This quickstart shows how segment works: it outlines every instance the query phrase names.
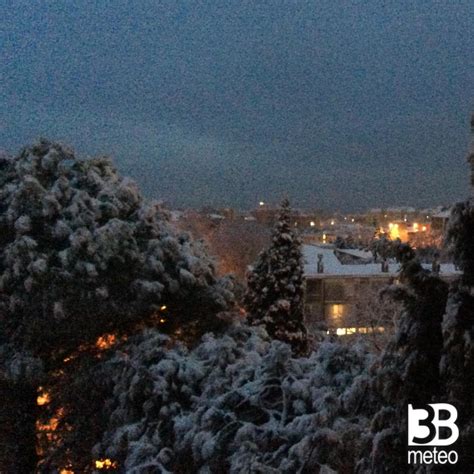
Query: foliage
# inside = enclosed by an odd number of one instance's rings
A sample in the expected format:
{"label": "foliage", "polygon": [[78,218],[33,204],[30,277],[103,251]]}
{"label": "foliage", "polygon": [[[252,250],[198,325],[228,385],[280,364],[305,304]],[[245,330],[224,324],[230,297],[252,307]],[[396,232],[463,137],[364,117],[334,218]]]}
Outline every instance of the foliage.
{"label": "foliage", "polygon": [[278,341],[270,341],[262,330],[235,325],[221,338],[206,336],[201,345],[189,352],[182,347],[168,348],[169,340],[155,332],[148,332],[131,340],[114,359],[107,363],[105,370],[111,372],[115,388],[114,395],[109,404],[110,424],[101,444],[96,447],[95,455],[116,459],[127,473],[166,472],[184,473],[205,472],[317,472],[322,464],[344,472],[357,461],[364,447],[364,438],[360,436],[369,423],[367,418],[356,419],[350,414],[360,402],[358,398],[370,357],[364,350],[326,342],[308,358],[292,359],[290,347]]}
{"label": "foliage", "polygon": [[474,390],[474,247],[473,243],[474,229],[474,209],[470,200],[456,205],[453,209],[448,228],[447,238],[456,261],[463,272],[460,282],[450,288],[447,306],[443,321],[443,336],[444,342],[441,363],[441,370],[442,384],[446,401],[453,404],[458,409],[458,421],[461,435],[457,447],[461,462],[458,467],[460,471],[471,472],[474,459],[472,449],[474,438],[474,406],[472,394]]}
{"label": "foliage", "polygon": [[[372,382],[372,391],[378,400],[379,410],[374,416],[373,423],[375,428],[371,458],[371,465],[375,472],[400,472],[406,468],[404,455],[406,450],[407,410],[408,404],[423,406],[440,396],[439,365],[441,356],[442,342],[441,324],[447,300],[447,284],[423,269],[409,246],[401,245],[398,250],[397,259],[402,262],[401,285],[395,285],[391,290],[392,296],[404,304],[397,332],[382,355]],[[387,471],[380,471],[382,464]]]}
{"label": "foliage", "polygon": [[253,325],[263,325],[271,337],[287,342],[298,352],[304,351],[306,347],[306,332],[303,322],[303,296],[304,292],[303,269],[303,260],[300,240],[293,231],[290,224],[290,209],[289,202],[285,199],[282,204],[280,215],[272,234],[272,242],[269,248],[261,253],[253,269],[249,272],[247,284],[249,288],[244,298],[244,302],[249,313],[249,322]]}
{"label": "foliage", "polygon": [[464,202],[456,204],[452,211],[448,227],[447,236],[446,240],[450,247],[455,261],[463,271],[463,281],[470,286],[474,285],[474,246],[472,241],[474,234],[474,208],[472,200],[468,200]]}
{"label": "foliage", "polygon": [[[6,382],[22,383],[25,391],[35,390],[39,384],[37,367],[41,367],[44,378],[61,368],[64,360],[85,345],[93,344],[103,333],[131,333],[146,324],[159,324],[163,331],[171,333],[188,328],[187,335],[199,334],[223,324],[215,314],[230,307],[233,297],[229,280],[216,278],[213,263],[198,244],[185,235],[176,235],[169,225],[166,212],[157,204],[145,202],[135,184],[119,175],[108,158],[79,159],[66,147],[46,141],[41,141],[13,158],[1,156],[0,163],[0,372]],[[29,412],[35,410],[35,397],[30,397],[30,406],[23,409]],[[21,440],[31,445],[35,440]]]}

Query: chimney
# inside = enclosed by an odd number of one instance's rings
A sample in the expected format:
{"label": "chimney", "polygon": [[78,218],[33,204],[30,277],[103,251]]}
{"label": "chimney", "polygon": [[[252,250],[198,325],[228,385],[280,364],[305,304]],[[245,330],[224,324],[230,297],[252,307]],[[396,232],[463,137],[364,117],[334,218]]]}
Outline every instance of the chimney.
{"label": "chimney", "polygon": [[389,271],[389,264],[387,260],[388,259],[383,259],[381,263],[381,269],[382,273],[388,273]]}
{"label": "chimney", "polygon": [[439,275],[441,267],[441,266],[437,258],[435,258],[432,263],[432,271],[435,275]]}
{"label": "chimney", "polygon": [[320,274],[324,273],[324,267],[323,258],[323,254],[318,254],[317,259],[318,257],[317,266],[317,273]]}

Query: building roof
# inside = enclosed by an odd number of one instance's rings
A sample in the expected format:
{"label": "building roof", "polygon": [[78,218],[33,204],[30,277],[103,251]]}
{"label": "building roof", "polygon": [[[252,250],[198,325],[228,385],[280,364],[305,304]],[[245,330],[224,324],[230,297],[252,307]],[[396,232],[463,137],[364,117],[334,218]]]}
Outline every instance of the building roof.
{"label": "building roof", "polygon": [[[304,271],[305,276],[317,277],[322,278],[330,276],[348,277],[367,276],[378,276],[382,277],[395,276],[400,272],[400,263],[389,263],[388,268],[389,272],[382,272],[381,263],[353,264],[342,264],[334,253],[334,248],[327,246],[321,246],[306,244],[303,247],[303,254],[305,262]],[[447,276],[456,276],[462,273],[455,269],[454,264],[441,264],[440,274]],[[323,255],[324,273],[318,275],[317,268],[318,254]],[[422,264],[425,269],[430,270],[431,264]]]}
{"label": "building roof", "polygon": [[213,213],[207,215],[211,219],[217,220],[221,220],[225,219],[225,216],[219,214]]}
{"label": "building roof", "polygon": [[334,249],[339,253],[341,253],[349,255],[358,259],[367,260],[373,259],[373,253],[369,251],[362,250],[356,249],[345,249],[337,248],[339,249]]}
{"label": "building roof", "polygon": [[441,211],[433,215],[432,217],[435,218],[449,219],[449,218],[451,214],[451,209],[446,209],[448,210]]}

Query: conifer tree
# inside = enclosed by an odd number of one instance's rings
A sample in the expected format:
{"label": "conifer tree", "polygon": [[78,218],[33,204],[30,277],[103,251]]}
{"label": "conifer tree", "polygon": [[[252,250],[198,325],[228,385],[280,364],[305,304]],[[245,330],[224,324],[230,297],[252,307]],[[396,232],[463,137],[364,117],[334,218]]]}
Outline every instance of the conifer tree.
{"label": "conifer tree", "polygon": [[402,244],[398,247],[397,258],[401,264],[400,280],[402,284],[390,289],[392,296],[403,303],[403,309],[398,330],[380,359],[373,383],[373,389],[380,407],[373,419],[372,424],[375,433],[371,458],[371,472],[380,473],[387,472],[404,472],[407,468],[405,463],[407,419],[407,409],[408,403],[420,408],[440,396],[439,367],[442,345],[441,323],[445,309],[448,290],[447,284],[423,268],[415,258],[414,252],[408,245]]}
{"label": "conifer tree", "polygon": [[281,205],[280,213],[272,234],[271,246],[260,254],[254,267],[249,274],[247,283],[248,287],[244,300],[249,315],[248,319],[251,325],[263,325],[271,337],[281,340],[290,344],[295,352],[301,352],[305,350],[307,342],[307,335],[303,320],[303,295],[304,291],[303,268],[303,260],[300,240],[291,227],[290,217],[291,211],[288,199],[284,199]]}
{"label": "conifer tree", "polygon": [[456,467],[461,472],[471,472],[474,461],[474,455],[471,450],[474,443],[474,285],[474,208],[472,200],[455,205],[451,214],[447,236],[447,241],[450,245],[456,263],[463,272],[459,282],[450,288],[447,306],[443,321],[443,338],[444,344],[441,362],[441,375],[445,393],[445,401],[452,404],[458,411],[458,418],[457,423],[460,430],[460,438],[455,446],[459,456],[459,461]]}
{"label": "conifer tree", "polygon": [[[103,333],[128,334],[146,324],[157,325],[165,332],[199,326],[204,331],[211,328],[217,312],[227,308],[233,297],[225,282],[216,278],[213,265],[198,245],[185,236],[176,235],[167,222],[166,212],[157,204],[146,202],[133,182],[119,176],[109,159],[103,157],[87,160],[77,159],[72,151],[58,144],[41,141],[13,158],[1,157],[0,162],[0,390],[3,400],[11,400],[14,405],[0,407],[0,472],[34,472],[36,468],[35,424],[39,386],[47,383],[49,374],[60,372],[66,359],[93,344]],[[12,407],[22,415],[9,418],[12,425],[6,422]]]}

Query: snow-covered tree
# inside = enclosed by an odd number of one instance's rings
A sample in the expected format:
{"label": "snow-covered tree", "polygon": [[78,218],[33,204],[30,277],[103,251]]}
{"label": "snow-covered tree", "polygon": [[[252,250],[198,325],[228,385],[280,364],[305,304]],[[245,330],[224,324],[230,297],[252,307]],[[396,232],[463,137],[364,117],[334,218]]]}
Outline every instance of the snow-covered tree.
{"label": "snow-covered tree", "polygon": [[471,472],[474,461],[472,450],[474,442],[474,286],[474,208],[472,200],[457,204],[453,209],[448,228],[447,238],[456,262],[463,272],[459,282],[450,288],[447,306],[443,321],[443,336],[444,344],[441,362],[441,373],[444,389],[445,401],[454,405],[458,411],[458,424],[460,428],[460,438],[456,445],[460,460],[456,466],[460,472]]}
{"label": "snow-covered tree", "polygon": [[[159,205],[145,202],[133,182],[119,176],[109,159],[103,157],[87,160],[77,159],[72,151],[58,144],[42,141],[25,149],[15,158],[2,157],[0,164],[0,364],[2,384],[23,396],[25,417],[35,412],[38,387],[41,379],[59,368],[72,353],[94,342],[104,333],[123,333],[148,323],[160,325],[165,332],[207,330],[213,327],[217,312],[227,308],[233,297],[227,282],[216,278],[213,265],[199,246],[184,235],[175,235],[168,223],[166,214]],[[14,443],[24,455],[14,458],[8,469],[17,472],[33,472],[35,463],[33,428],[19,419]]]}
{"label": "snow-covered tree", "polygon": [[402,302],[403,308],[397,332],[380,359],[372,384],[373,397],[378,398],[379,408],[372,421],[374,433],[371,461],[371,472],[405,472],[407,468],[405,461],[406,445],[405,441],[407,426],[407,404],[422,406],[430,402],[440,394],[439,364],[441,355],[442,344],[441,323],[445,309],[448,290],[446,283],[422,268],[421,264],[415,259],[413,250],[408,245],[399,245],[397,258],[402,264],[400,276],[401,283],[390,290],[393,297]]}
{"label": "snow-covered tree", "polygon": [[262,329],[237,325],[230,328],[222,337],[206,336],[201,344],[191,351],[178,346],[170,350],[168,339],[153,330],[131,339],[112,360],[104,364],[103,371],[111,375],[115,389],[106,409],[110,422],[102,442],[96,446],[94,457],[113,459],[126,473],[165,472],[195,473],[288,472],[319,472],[323,465],[340,472],[350,472],[355,463],[368,449],[366,435],[371,420],[363,416],[357,418],[353,415],[360,402],[356,395],[362,393],[371,356],[359,347],[349,347],[327,342],[308,358],[293,358],[289,345],[268,338]]}
{"label": "snow-covered tree", "polygon": [[397,258],[397,250],[401,242],[399,239],[392,240],[384,234],[380,236],[371,243],[370,248],[373,253],[374,257],[376,261],[380,260],[381,261],[389,259]]}
{"label": "snow-covered tree", "polygon": [[[399,321],[403,306],[400,301],[395,301],[393,297],[387,292],[385,287],[381,288],[368,288],[361,291],[356,294],[349,309],[346,319],[348,327],[365,327],[370,328],[369,334],[359,334],[347,340],[347,344],[352,344],[355,337],[362,339],[376,353],[381,353],[393,337],[397,330]],[[341,338],[342,343],[345,338]]]}
{"label": "snow-covered tree", "polygon": [[271,246],[260,254],[255,265],[249,273],[247,283],[248,288],[244,298],[244,302],[249,314],[248,321],[253,325],[263,325],[271,337],[288,342],[297,353],[305,350],[307,342],[307,335],[303,320],[303,296],[304,292],[303,263],[300,240],[291,227],[290,218],[291,212],[289,202],[286,198],[282,203],[279,218],[273,230]]}

